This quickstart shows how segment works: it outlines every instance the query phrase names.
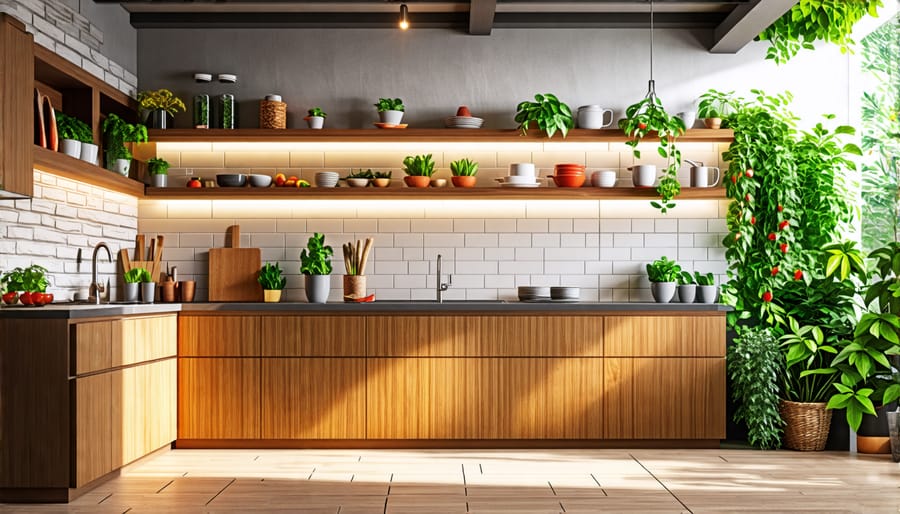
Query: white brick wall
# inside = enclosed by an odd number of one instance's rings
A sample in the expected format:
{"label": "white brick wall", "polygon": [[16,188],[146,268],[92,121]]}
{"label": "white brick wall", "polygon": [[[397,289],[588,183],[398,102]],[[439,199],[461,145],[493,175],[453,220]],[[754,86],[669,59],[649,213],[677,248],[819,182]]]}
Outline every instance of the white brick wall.
{"label": "white brick wall", "polygon": [[[118,251],[122,248],[133,248],[137,227],[137,202],[135,198],[35,171],[35,197],[30,200],[0,201],[0,271],[4,272],[12,268],[38,264],[49,270],[51,286],[48,291],[54,293],[58,300],[70,299],[78,289],[86,289],[90,285],[92,248],[99,242],[105,241],[112,251],[113,263],[108,262],[105,252],[100,254],[98,269],[102,281],[110,280],[115,295]],[[76,259],[80,249],[82,258],[80,265]]]}

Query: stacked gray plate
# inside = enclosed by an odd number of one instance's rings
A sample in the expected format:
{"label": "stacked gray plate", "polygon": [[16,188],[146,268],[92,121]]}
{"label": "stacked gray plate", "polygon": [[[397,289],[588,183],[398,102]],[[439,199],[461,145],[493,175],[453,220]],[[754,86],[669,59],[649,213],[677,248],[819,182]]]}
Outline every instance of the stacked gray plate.
{"label": "stacked gray plate", "polygon": [[580,287],[550,287],[550,293],[551,299],[556,300],[580,300]]}
{"label": "stacked gray plate", "polygon": [[518,297],[520,301],[531,301],[546,300],[550,298],[550,288],[542,286],[520,286],[518,289]]}
{"label": "stacked gray plate", "polygon": [[456,116],[453,116],[445,118],[445,126],[448,128],[464,128],[477,129],[482,127],[483,119],[475,117]]}
{"label": "stacked gray plate", "polygon": [[340,177],[337,172],[330,172],[326,171],[324,172],[319,172],[315,174],[315,182],[317,187],[326,187],[331,188],[336,186]]}

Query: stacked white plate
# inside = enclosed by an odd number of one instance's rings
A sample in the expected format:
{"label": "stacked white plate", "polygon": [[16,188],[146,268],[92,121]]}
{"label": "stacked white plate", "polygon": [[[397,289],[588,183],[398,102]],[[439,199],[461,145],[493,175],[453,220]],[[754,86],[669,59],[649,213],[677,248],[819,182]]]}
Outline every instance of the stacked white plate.
{"label": "stacked white plate", "polygon": [[475,117],[456,116],[453,116],[445,118],[445,126],[448,128],[460,128],[477,129],[482,127],[483,119]]}
{"label": "stacked white plate", "polygon": [[337,172],[319,172],[315,174],[315,182],[317,187],[325,187],[332,188],[336,186],[340,177]]}
{"label": "stacked white plate", "polygon": [[580,287],[550,287],[550,296],[552,300],[569,301],[576,301],[580,299]]}
{"label": "stacked white plate", "polygon": [[494,179],[500,182],[500,187],[540,187],[541,183],[541,179],[531,176],[521,176],[511,175],[509,176]]}
{"label": "stacked white plate", "polygon": [[520,301],[531,301],[550,300],[550,288],[541,286],[518,286],[518,297]]}

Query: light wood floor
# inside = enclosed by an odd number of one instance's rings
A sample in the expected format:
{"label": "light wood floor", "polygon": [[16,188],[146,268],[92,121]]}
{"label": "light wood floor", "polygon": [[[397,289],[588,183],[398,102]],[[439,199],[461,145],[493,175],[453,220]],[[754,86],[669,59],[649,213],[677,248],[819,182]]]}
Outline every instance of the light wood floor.
{"label": "light wood floor", "polygon": [[503,513],[688,512],[833,512],[900,513],[900,464],[891,462],[889,456],[854,456],[843,453],[762,452],[749,450],[632,450],[427,451],[295,450],[176,450],[155,456],[128,469],[126,473],[67,505],[0,505],[0,512],[161,513],[172,512],[276,512],[344,514],[417,513]]}

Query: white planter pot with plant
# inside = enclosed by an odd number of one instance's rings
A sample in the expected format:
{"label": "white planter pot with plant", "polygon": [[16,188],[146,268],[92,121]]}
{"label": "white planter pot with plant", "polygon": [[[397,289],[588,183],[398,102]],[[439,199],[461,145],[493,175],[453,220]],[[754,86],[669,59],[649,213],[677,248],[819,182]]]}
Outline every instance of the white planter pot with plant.
{"label": "white planter pot with plant", "polygon": [[96,165],[98,164],[98,160],[99,146],[92,142],[88,142],[82,141],[80,159],[91,164]]}
{"label": "white planter pot with plant", "polygon": [[715,279],[713,273],[708,273],[703,275],[698,272],[695,272],[695,278],[698,285],[698,299],[700,303],[709,304],[715,303],[717,299],[719,290],[718,286],[715,283]]}
{"label": "white planter pot with plant", "polygon": [[148,142],[147,129],[143,124],[130,124],[112,112],[103,122],[102,130],[106,139],[106,154],[107,168],[127,176],[130,168],[130,164],[133,157],[131,151],[127,148],[126,143]]}
{"label": "white planter pot with plant", "polygon": [[680,304],[681,303],[695,303],[697,286],[693,274],[687,271],[683,271],[679,274],[677,291]]}
{"label": "white planter pot with plant", "polygon": [[300,270],[305,276],[305,292],[309,303],[326,303],[330,292],[330,274],[333,268],[329,258],[333,255],[333,248],[324,244],[325,234],[316,233],[308,239],[307,249],[302,250],[300,255],[301,265]]}
{"label": "white planter pot with plant", "polygon": [[646,268],[651,285],[651,293],[654,299],[658,303],[670,303],[674,296],[679,277],[681,273],[681,267],[675,262],[664,256],[646,265]]}
{"label": "white planter pot with plant", "polygon": [[148,170],[150,175],[151,185],[153,187],[167,187],[167,174],[170,164],[165,159],[159,158],[152,158],[148,160]]}
{"label": "white planter pot with plant", "polygon": [[310,129],[322,129],[324,126],[324,122],[327,115],[321,108],[317,107],[308,110],[308,115],[304,118],[307,122]]}
{"label": "white planter pot with plant", "polygon": [[258,274],[258,283],[262,286],[264,293],[264,301],[268,303],[276,303],[280,301],[282,295],[282,291],[286,285],[286,278],[283,277],[283,272],[278,263],[272,264],[267,262],[260,270]]}
{"label": "white planter pot with plant", "polygon": [[59,148],[60,152],[77,159],[81,159],[84,143],[93,144],[93,136],[90,128],[87,124],[76,118],[69,116],[62,112],[56,112],[56,118],[57,128],[60,140],[60,144]]}
{"label": "white planter pot with plant", "polygon": [[139,295],[141,283],[150,280],[150,273],[144,268],[134,268],[124,273],[124,293],[122,299],[125,302],[130,302],[137,303],[139,300]]}
{"label": "white planter pot with plant", "polygon": [[398,98],[393,99],[387,98],[380,98],[378,102],[374,105],[377,109],[381,123],[392,125],[397,125],[401,124],[405,111],[405,107],[402,100]]}

